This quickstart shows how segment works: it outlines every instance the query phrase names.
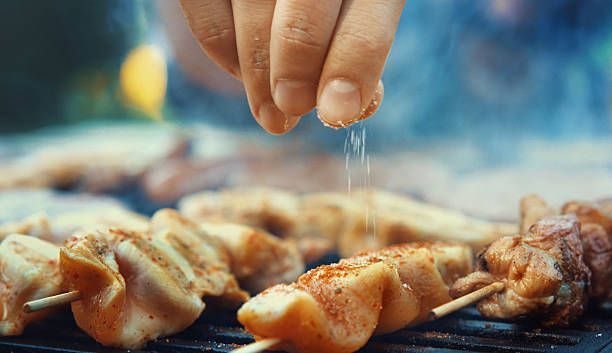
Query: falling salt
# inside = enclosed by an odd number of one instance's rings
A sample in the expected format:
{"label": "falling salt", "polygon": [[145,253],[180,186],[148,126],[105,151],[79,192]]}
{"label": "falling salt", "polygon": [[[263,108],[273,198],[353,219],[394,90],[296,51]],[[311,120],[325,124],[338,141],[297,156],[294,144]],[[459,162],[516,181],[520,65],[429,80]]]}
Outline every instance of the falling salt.
{"label": "falling salt", "polygon": [[[347,172],[347,194],[351,196],[353,185],[353,175],[359,175],[358,192],[365,196],[371,186],[371,176],[370,157],[366,150],[366,135],[367,137],[366,126],[362,123],[357,123],[347,127],[347,133],[344,144],[345,162],[345,168]],[[370,209],[370,203],[366,201],[365,220],[366,233],[376,234],[375,214]],[[353,173],[354,166],[351,162],[352,159],[359,160],[360,162],[358,173]],[[362,199],[366,199],[364,196]]]}

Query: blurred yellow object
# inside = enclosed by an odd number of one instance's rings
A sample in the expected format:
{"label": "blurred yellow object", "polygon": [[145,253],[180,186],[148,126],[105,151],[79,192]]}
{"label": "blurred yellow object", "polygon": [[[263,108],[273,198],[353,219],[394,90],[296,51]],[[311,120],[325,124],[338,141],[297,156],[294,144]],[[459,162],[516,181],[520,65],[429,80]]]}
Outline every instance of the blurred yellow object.
{"label": "blurred yellow object", "polygon": [[120,84],[124,95],[129,103],[142,110],[155,120],[162,120],[161,110],[163,106],[167,83],[167,73],[166,62],[163,53],[158,47],[151,45],[141,45],[131,51],[123,63],[120,72]]}

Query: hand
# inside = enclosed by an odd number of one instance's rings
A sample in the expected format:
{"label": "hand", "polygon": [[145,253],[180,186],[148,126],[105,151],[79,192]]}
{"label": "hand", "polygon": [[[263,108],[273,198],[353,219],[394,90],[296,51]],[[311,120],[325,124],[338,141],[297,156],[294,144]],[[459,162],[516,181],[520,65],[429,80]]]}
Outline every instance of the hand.
{"label": "hand", "polygon": [[244,84],[252,113],[260,125],[270,133],[281,134],[290,130],[298,123],[300,117],[317,106],[319,118],[327,125],[338,127],[347,126],[374,114],[382,99],[383,87],[380,79],[405,0],[180,0],[181,6],[193,33],[202,48],[214,61]]}

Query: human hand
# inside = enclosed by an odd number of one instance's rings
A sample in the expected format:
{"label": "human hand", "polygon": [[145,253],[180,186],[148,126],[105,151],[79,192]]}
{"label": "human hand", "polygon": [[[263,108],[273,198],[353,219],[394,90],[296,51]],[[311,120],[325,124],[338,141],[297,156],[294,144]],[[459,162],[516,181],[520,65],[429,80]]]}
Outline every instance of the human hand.
{"label": "human hand", "polygon": [[324,124],[334,127],[343,127],[371,116],[379,106],[383,95],[383,86],[380,79],[405,0],[179,0],[192,32],[202,48],[214,61],[244,84],[252,113],[259,124],[270,133],[282,134],[290,130],[298,123],[301,116],[317,107],[319,117]]}

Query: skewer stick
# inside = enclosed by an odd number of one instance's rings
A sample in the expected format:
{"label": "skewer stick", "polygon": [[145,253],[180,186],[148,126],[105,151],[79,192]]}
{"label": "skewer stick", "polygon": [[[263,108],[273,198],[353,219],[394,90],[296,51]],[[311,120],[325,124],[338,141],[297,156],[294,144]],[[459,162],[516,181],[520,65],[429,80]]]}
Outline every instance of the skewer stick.
{"label": "skewer stick", "polygon": [[447,315],[464,307],[474,303],[500,291],[504,290],[505,286],[504,282],[498,281],[477,290],[454,300],[432,309],[429,314],[429,320],[435,320]]}
{"label": "skewer stick", "polygon": [[61,294],[36,300],[24,303],[23,309],[25,313],[29,313],[37,311],[56,306],[64,305],[77,300],[81,299],[81,294],[78,290],[65,293]]}
{"label": "skewer stick", "polygon": [[242,347],[235,350],[231,351],[231,353],[256,353],[261,352],[269,348],[282,342],[282,339],[278,338],[266,338],[246,345]]}

